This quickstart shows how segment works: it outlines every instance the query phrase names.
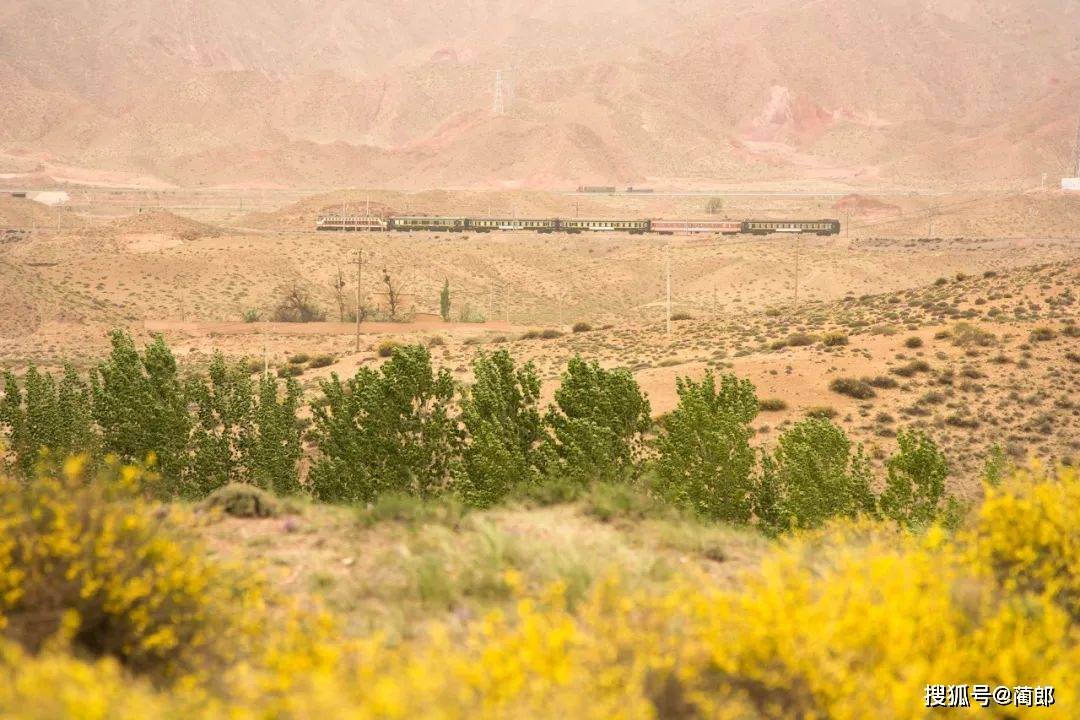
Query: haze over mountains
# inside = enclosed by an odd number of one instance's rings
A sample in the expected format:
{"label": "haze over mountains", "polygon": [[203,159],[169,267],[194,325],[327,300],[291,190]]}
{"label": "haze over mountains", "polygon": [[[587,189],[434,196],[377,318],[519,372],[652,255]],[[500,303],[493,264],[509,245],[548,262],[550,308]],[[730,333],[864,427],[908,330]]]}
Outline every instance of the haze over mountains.
{"label": "haze over mountains", "polygon": [[[1025,186],[1067,170],[1080,113],[1080,2],[1062,0],[543,0],[374,1],[118,0],[110,2],[4,0],[0,13],[0,172],[71,167],[126,173],[181,185],[452,187],[495,186],[556,188],[583,183],[680,185],[757,180],[818,179],[873,184]],[[504,69],[504,115],[492,112],[495,70]]]}

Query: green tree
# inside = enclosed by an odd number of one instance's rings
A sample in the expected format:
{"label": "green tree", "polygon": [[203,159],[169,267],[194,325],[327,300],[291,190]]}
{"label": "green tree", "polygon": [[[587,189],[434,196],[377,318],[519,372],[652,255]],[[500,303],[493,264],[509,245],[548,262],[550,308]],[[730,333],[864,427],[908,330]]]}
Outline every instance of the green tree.
{"label": "green tree", "polygon": [[302,489],[299,479],[299,462],[302,455],[301,432],[297,420],[297,414],[302,398],[301,386],[292,378],[287,378],[282,389],[274,377],[267,373],[262,375],[258,385],[258,393],[253,413],[253,420],[257,432],[249,447],[248,469],[253,483],[282,495],[299,493]]}
{"label": "green tree", "polygon": [[398,492],[430,497],[445,488],[460,456],[461,434],[448,412],[454,393],[453,379],[447,370],[433,372],[429,351],[420,344],[395,348],[392,356],[378,371],[361,367],[354,377],[343,383],[336,374],[320,384],[323,397],[312,405],[313,423],[311,434],[319,450],[319,456],[312,467],[310,477],[314,494],[325,501],[370,502],[385,492]]}
{"label": "green tree", "polygon": [[554,471],[580,481],[625,479],[637,469],[643,447],[644,434],[650,427],[650,406],[630,372],[624,368],[608,370],[601,368],[597,362],[587,362],[575,355],[569,362],[559,388],[555,393],[555,403],[545,416],[545,423],[553,430],[557,457]]}
{"label": "green tree", "polygon": [[852,449],[852,443],[842,430],[826,419],[809,418],[791,427],[779,437],[774,453],[763,457],[761,474],[754,492],[753,508],[760,524],[768,532],[776,533],[798,528],[814,528],[837,516],[854,517],[862,513],[875,514],[876,502],[870,487],[870,468],[860,446]]}
{"label": "green tree", "polygon": [[538,479],[542,465],[543,443],[546,436],[538,406],[540,379],[531,361],[518,369],[508,351],[499,350],[489,355],[480,351],[471,364],[476,382],[463,393],[461,419],[469,442],[464,451],[463,476],[461,482],[461,494],[470,505],[489,506],[504,497],[516,482],[532,483]]}
{"label": "green tree", "polygon": [[448,322],[450,321],[451,313],[450,289],[448,279],[444,279],[444,284],[440,294],[440,314],[443,321]]}
{"label": "green tree", "polygon": [[71,365],[66,365],[59,381],[49,374],[40,372],[34,365],[30,365],[20,383],[11,372],[4,372],[4,393],[0,401],[0,423],[8,438],[8,449],[14,454],[16,467],[26,477],[32,476],[35,464],[44,449],[59,457],[77,453],[92,453],[98,443],[90,413],[89,389]]}
{"label": "green tree", "polygon": [[758,404],[753,383],[728,375],[722,375],[718,386],[713,372],[708,371],[701,382],[687,378],[677,378],[678,407],[665,418],[657,444],[659,455],[656,465],[658,488],[671,500],[707,517],[730,522],[747,523],[751,515],[752,472],[755,464],[755,454],[749,443],[751,432],[749,424],[758,413]]}
{"label": "green tree", "polygon": [[925,527],[941,517],[951,514],[955,499],[945,497],[945,481],[949,473],[948,463],[943,453],[926,433],[917,429],[910,429],[897,433],[898,451],[888,459],[886,486],[879,499],[880,514],[896,521],[900,525],[916,528]]}
{"label": "green tree", "polygon": [[230,482],[251,483],[280,494],[299,493],[298,465],[301,453],[300,433],[296,416],[302,393],[298,383],[292,378],[286,379],[283,393],[277,380],[268,373],[262,375],[256,387],[243,363],[229,364],[219,352],[214,354],[206,375],[190,378],[187,391],[194,415],[190,444],[191,453],[184,484],[185,493],[194,496],[202,496]]}
{"label": "green tree", "polygon": [[142,462],[153,453],[166,487],[170,491],[179,490],[187,462],[188,437],[191,425],[183,385],[178,377],[176,360],[162,338],[158,336],[139,353],[129,335],[119,329],[111,333],[112,350],[108,358],[97,367],[91,378],[92,414],[102,433],[102,449],[128,462]]}
{"label": "green tree", "polygon": [[200,497],[228,483],[247,481],[248,475],[246,464],[255,432],[253,417],[254,398],[250,375],[243,364],[229,365],[219,351],[212,358],[206,375],[195,376],[188,381],[186,393],[194,409],[193,425],[190,438],[191,456],[185,470],[184,492],[191,496]]}

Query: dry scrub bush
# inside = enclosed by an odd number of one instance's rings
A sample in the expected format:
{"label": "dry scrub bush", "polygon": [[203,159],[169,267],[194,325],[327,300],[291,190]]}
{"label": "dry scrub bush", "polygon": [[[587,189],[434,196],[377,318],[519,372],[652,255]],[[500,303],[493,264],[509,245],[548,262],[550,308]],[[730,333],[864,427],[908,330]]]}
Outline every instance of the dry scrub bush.
{"label": "dry scrub bush", "polygon": [[[131,681],[114,662],[79,660],[58,646],[33,656],[0,643],[0,712],[4,717],[365,718],[827,718],[925,718],[924,686],[944,682],[1055,686],[1053,708],[1008,708],[1009,717],[1068,718],[1080,696],[1077,667],[1080,636],[1075,609],[1080,486],[1075,470],[1062,470],[1053,478],[1032,471],[993,491],[969,529],[953,536],[936,527],[917,535],[867,521],[837,523],[776,545],[757,569],[732,588],[695,573],[678,574],[658,591],[635,588],[613,575],[596,583],[580,602],[570,605],[567,585],[558,581],[541,592],[528,592],[518,571],[508,569],[496,581],[517,602],[462,626],[458,620],[431,623],[413,639],[391,645],[378,636],[337,639],[293,619],[268,628],[268,650],[248,651],[213,683],[194,677],[153,689]],[[25,567],[7,562],[5,577]]]}

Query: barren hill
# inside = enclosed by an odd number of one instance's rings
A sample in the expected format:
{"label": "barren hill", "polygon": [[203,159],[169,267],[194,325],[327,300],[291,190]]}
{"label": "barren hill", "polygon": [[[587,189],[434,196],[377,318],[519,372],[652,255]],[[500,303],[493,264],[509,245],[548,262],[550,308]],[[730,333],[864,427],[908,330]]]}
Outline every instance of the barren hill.
{"label": "barren hill", "polygon": [[[0,94],[0,150],[33,163],[77,165],[189,185],[327,185],[556,187],[576,184],[798,178],[929,183],[1029,184],[1046,172],[1055,175],[1068,165],[1080,96],[1080,6],[1069,0],[1027,0],[1017,3],[964,0],[723,0],[625,0],[482,3],[476,2],[364,4],[327,0],[312,3],[124,0],[107,4],[9,0],[0,9]],[[504,114],[493,113],[494,78],[502,68]]]}

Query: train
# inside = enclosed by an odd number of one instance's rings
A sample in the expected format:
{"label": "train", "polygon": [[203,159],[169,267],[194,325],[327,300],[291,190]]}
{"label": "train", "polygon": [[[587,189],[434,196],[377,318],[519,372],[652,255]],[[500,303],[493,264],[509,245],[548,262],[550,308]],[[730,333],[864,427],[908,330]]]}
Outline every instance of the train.
{"label": "train", "polygon": [[371,215],[342,215],[332,214],[318,217],[315,229],[321,231],[393,231],[468,232],[483,233],[497,231],[528,231],[542,233],[624,232],[631,234],[649,233],[666,235],[683,234],[765,235],[777,233],[810,234],[825,236],[840,234],[840,221],[835,219],[801,220],[736,220],[714,219],[566,218],[516,218],[412,215],[383,217]]}

